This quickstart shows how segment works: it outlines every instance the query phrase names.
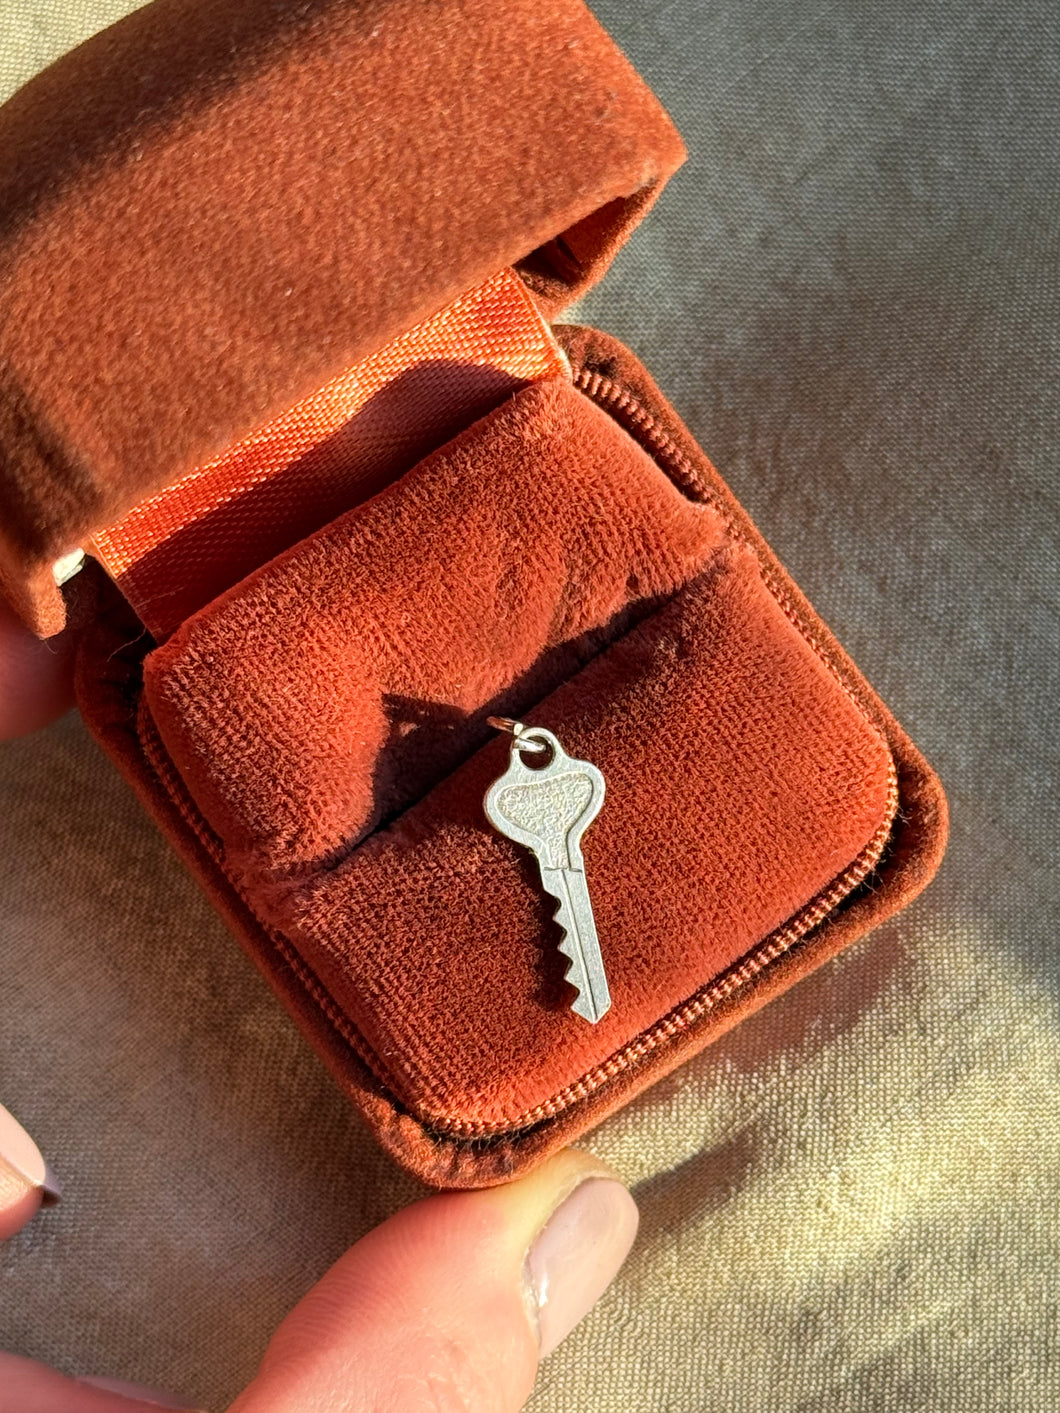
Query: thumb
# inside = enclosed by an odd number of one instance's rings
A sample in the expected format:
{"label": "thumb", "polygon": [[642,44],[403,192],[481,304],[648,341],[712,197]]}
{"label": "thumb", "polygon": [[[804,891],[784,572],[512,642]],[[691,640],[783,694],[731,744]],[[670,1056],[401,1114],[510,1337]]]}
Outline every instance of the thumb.
{"label": "thumb", "polygon": [[231,1408],[230,1413],[350,1413],[367,1408],[392,1413],[430,1408],[453,1413],[517,1413],[530,1394],[539,1359],[550,1352],[595,1304],[627,1256],[637,1229],[636,1204],[611,1171],[586,1154],[569,1149],[526,1178],[497,1189],[432,1196],[401,1211],[354,1246],[284,1321],[267,1349],[258,1376]]}

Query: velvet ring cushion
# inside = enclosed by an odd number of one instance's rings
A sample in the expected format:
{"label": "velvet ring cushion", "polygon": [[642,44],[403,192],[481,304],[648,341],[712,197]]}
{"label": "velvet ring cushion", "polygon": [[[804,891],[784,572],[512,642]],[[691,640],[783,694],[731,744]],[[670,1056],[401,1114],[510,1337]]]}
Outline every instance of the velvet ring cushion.
{"label": "velvet ring cushion", "polygon": [[[297,956],[366,1063],[402,1106],[431,1128],[474,1137],[512,1132],[560,1111],[668,1032],[701,987],[761,948],[761,966],[847,894],[877,861],[894,811],[893,766],[883,738],[766,586],[757,560],[712,505],[688,496],[617,422],[563,378],[525,389],[387,489],[269,564],[189,620],[145,661],[140,731],[163,779],[174,763],[244,900]],[[608,780],[608,803],[583,845],[615,1005],[596,1027],[573,1015],[552,911],[526,855],[488,828],[481,805],[487,785],[503,770],[506,747],[484,723],[489,712],[524,715],[555,730],[570,752],[596,762]]]}

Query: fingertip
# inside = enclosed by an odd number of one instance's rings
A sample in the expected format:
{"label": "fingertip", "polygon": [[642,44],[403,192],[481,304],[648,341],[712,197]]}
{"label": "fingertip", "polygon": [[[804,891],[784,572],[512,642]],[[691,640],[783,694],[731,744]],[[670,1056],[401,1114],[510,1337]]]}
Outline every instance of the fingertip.
{"label": "fingertip", "polygon": [[592,1310],[617,1275],[634,1244],[639,1224],[639,1213],[633,1197],[625,1186],[610,1177],[592,1176],[581,1182],[559,1205],[535,1239],[526,1257],[524,1276],[538,1338],[540,1359],[548,1356]]}
{"label": "fingertip", "polygon": [[5,1240],[19,1231],[30,1222],[40,1209],[43,1195],[41,1189],[32,1186],[0,1160],[0,1240]]}
{"label": "fingertip", "polygon": [[77,634],[69,629],[51,639],[41,640],[32,634],[4,601],[0,598],[0,740],[10,740],[46,726],[73,705],[73,667]]}
{"label": "fingertip", "polygon": [[76,1384],[116,1396],[121,1402],[115,1406],[114,1413],[133,1413],[133,1404],[148,1405],[153,1410],[177,1410],[181,1413],[205,1413],[204,1409],[197,1409],[184,1398],[147,1386],[105,1376],[81,1376],[75,1379]]}
{"label": "fingertip", "polygon": [[148,1388],[103,1378],[72,1378],[26,1357],[0,1352],[0,1413],[160,1413],[161,1409],[179,1409],[197,1413],[187,1401]]}
{"label": "fingertip", "polygon": [[58,1185],[36,1142],[8,1110],[0,1104],[0,1240],[14,1234],[30,1221],[44,1202],[58,1200]]}

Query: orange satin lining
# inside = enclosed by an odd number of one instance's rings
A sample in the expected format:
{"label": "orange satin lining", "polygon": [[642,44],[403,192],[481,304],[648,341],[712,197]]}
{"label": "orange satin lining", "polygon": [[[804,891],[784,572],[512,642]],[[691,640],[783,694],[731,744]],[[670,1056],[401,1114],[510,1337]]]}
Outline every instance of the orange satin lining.
{"label": "orange satin lining", "polygon": [[189,615],[275,555],[383,488],[432,450],[526,383],[571,374],[563,353],[518,274],[507,268],[351,369],[272,422],[128,512],[120,522],[96,534],[90,548],[119,585],[153,635],[162,639]]}

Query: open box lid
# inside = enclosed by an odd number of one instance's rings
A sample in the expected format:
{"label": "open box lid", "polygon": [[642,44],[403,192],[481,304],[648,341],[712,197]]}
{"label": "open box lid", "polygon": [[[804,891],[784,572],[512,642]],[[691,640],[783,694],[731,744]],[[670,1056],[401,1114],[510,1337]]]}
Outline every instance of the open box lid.
{"label": "open box lid", "polygon": [[656,99],[579,0],[302,0],[156,0],[47,69],[0,110],[0,579],[5,594],[38,633],[60,631],[65,615],[52,564],[147,496],[171,484],[504,266],[515,265],[550,316],[594,284],[685,154],[680,139]]}

